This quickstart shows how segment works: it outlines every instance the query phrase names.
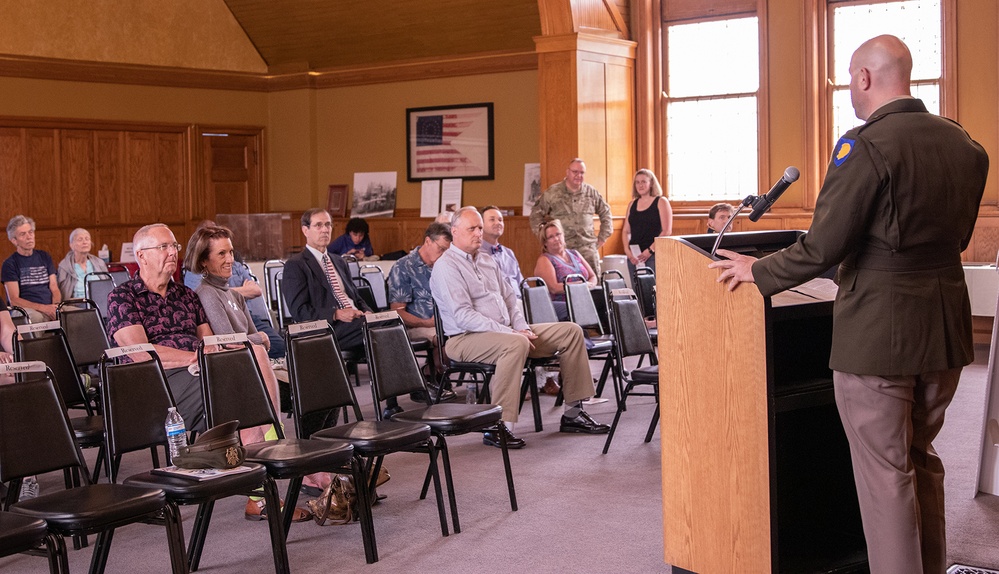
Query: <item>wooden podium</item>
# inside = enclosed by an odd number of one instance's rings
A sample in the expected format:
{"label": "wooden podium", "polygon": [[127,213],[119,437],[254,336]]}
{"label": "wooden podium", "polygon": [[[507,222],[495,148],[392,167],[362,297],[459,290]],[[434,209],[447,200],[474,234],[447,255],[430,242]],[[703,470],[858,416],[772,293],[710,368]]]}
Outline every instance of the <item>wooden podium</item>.
{"label": "wooden podium", "polygon": [[[831,342],[832,294],[786,292],[767,299],[752,285],[742,285],[733,292],[717,282],[718,270],[707,268],[713,236],[661,237],[656,240],[660,377],[664,561],[679,569],[706,574],[734,572],[867,572],[866,552],[846,438],[836,410],[828,361]],[[722,247],[758,256],[790,245],[801,231],[766,231],[726,235]]]}

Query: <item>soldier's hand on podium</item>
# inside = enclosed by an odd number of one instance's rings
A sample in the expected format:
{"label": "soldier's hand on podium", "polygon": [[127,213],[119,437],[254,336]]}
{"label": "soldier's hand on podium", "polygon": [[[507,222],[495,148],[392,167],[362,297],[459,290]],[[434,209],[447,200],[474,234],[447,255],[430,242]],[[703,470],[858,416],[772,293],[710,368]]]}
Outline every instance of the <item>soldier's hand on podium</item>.
{"label": "soldier's hand on podium", "polygon": [[733,290],[741,283],[756,283],[752,273],[752,266],[756,259],[750,256],[742,255],[726,249],[718,249],[717,254],[728,259],[714,261],[707,266],[713,269],[721,269],[722,271],[716,280],[718,282],[727,282],[729,291]]}

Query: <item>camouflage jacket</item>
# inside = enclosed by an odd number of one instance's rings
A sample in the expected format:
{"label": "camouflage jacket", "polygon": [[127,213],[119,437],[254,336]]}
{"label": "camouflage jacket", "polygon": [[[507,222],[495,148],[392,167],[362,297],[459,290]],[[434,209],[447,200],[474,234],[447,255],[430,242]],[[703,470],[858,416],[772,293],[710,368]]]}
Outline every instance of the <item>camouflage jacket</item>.
{"label": "camouflage jacket", "polygon": [[[564,229],[566,246],[574,249],[606,241],[612,233],[612,223],[610,207],[598,191],[592,186],[584,182],[579,193],[569,192],[564,180],[551,186],[542,194],[533,208],[530,217],[530,223],[533,230],[537,229],[544,219],[559,219]],[[599,235],[594,232],[593,215],[598,215],[600,222]]]}

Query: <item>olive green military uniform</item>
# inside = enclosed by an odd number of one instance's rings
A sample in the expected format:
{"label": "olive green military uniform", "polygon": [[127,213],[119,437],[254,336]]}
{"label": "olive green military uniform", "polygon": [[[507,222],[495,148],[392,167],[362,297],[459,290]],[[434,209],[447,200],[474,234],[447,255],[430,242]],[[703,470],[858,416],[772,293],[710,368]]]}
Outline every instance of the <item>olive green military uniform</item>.
{"label": "olive green military uniform", "polygon": [[[610,237],[612,230],[612,223],[610,207],[598,191],[592,186],[584,182],[579,192],[570,192],[564,180],[551,186],[542,194],[533,208],[530,217],[530,223],[533,230],[537,230],[544,219],[559,219],[564,229],[566,247],[577,250],[590,265],[598,277],[600,274],[600,260],[597,244],[604,242]],[[600,218],[600,234],[595,233],[593,221],[594,214]]]}
{"label": "olive green military uniform", "polygon": [[803,282],[839,263],[831,356],[838,410],[849,440],[872,572],[943,572],[946,564],[943,498],[943,467],[932,446],[964,366],[974,360],[970,306],[960,255],[971,239],[988,171],[987,153],[956,123],[928,113],[920,100],[905,98],[889,102],[873,113],[865,124],[846,133],[837,144],[816,207],[810,231],[785,250],[753,263],[753,276],[762,294],[770,295]]}

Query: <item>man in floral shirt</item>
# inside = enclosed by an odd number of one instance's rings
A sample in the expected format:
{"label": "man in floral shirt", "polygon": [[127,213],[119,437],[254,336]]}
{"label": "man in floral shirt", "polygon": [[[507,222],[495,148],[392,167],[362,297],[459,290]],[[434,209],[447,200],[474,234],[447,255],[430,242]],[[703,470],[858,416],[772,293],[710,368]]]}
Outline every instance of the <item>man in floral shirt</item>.
{"label": "man in floral shirt", "polygon": [[139,269],[139,276],[116,287],[108,297],[108,320],[109,332],[119,347],[149,342],[153,345],[166,371],[168,385],[188,430],[205,431],[205,417],[199,377],[188,370],[197,362],[196,352],[200,339],[212,333],[207,316],[197,295],[187,287],[171,280],[177,268],[181,246],[170,229],[165,224],[151,224],[138,230],[132,240]]}

